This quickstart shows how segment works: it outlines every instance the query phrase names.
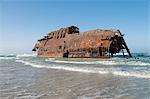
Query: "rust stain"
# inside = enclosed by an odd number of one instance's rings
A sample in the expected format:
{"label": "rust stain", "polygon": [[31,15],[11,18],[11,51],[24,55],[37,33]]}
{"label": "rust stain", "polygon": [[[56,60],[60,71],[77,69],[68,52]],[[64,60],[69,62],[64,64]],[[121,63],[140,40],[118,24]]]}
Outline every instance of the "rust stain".
{"label": "rust stain", "polygon": [[79,32],[79,28],[75,26],[69,26],[71,27],[62,28],[56,31],[51,32],[49,33],[41,39],[38,40],[33,49],[33,51],[37,51],[38,55],[38,57],[59,57],[86,58],[106,58],[113,57],[113,53],[114,54],[118,53],[124,49],[128,52],[129,57],[132,57],[130,52],[127,46],[122,34],[121,34],[120,30],[102,30],[100,29],[92,30],[84,32]]}

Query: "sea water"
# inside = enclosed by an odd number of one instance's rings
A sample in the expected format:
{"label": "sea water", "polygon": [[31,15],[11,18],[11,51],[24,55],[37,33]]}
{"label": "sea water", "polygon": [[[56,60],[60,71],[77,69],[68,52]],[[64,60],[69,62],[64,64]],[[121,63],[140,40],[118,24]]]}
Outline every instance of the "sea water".
{"label": "sea water", "polygon": [[11,54],[12,55],[0,55],[0,98],[3,99],[150,99],[150,58],[148,55],[144,56],[141,56],[137,58],[116,58],[118,57],[108,59],[84,58],[37,58],[36,55],[30,54],[15,55]]}

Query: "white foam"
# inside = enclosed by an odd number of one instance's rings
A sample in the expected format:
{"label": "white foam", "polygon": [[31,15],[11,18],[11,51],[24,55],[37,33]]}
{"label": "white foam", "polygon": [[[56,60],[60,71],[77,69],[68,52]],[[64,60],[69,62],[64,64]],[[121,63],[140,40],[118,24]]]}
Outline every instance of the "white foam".
{"label": "white foam", "polygon": [[56,59],[54,58],[47,58],[49,59],[45,59],[45,61],[49,61],[52,62]]}
{"label": "white foam", "polygon": [[41,64],[33,63],[27,61],[21,60],[16,60],[16,62],[20,62],[26,65],[29,65],[33,67],[40,68],[45,68],[58,69],[70,71],[82,72],[87,73],[93,73],[106,74],[110,74],[122,76],[132,77],[145,78],[150,78],[150,72],[146,73],[142,73],[138,71],[137,72],[133,71],[121,71],[121,69],[117,68],[102,68],[86,67],[76,67],[72,66],[58,65],[52,65],[52,63],[49,67],[49,65],[45,65]]}
{"label": "white foam", "polygon": [[23,53],[25,54],[18,54],[17,57],[31,57],[32,56],[33,57],[37,55],[35,54],[27,54]]}
{"label": "white foam", "polygon": [[36,64],[31,63],[23,60],[16,60],[16,62],[18,62],[22,63],[26,65],[28,65],[39,68],[44,68],[44,66]]}
{"label": "white foam", "polygon": [[149,65],[150,67],[150,63],[147,63],[139,61],[131,61],[125,62],[121,61],[119,62],[118,60],[118,62],[111,60],[107,60],[93,61],[71,61],[57,60],[53,59],[55,58],[52,58],[44,60],[47,61],[59,63],[66,63],[79,64],[96,64],[109,65],[134,65],[147,66]]}
{"label": "white foam", "polygon": [[0,60],[6,60],[15,59],[15,57],[0,57]]}
{"label": "white foam", "polygon": [[145,78],[149,78],[150,80],[150,74],[139,73],[133,72],[119,71],[114,71],[113,74],[116,75],[125,76],[132,77]]}
{"label": "white foam", "polygon": [[[117,53],[114,55],[122,55],[123,57],[123,53]],[[124,55],[128,55],[128,53],[124,53]]]}

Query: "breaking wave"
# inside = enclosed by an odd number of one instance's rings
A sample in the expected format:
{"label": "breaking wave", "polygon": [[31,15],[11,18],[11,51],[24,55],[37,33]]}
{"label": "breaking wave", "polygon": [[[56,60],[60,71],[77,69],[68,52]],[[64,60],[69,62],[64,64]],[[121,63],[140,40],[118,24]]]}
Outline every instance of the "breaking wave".
{"label": "breaking wave", "polygon": [[146,66],[150,66],[150,63],[147,62],[135,61],[130,60],[132,61],[121,61],[107,60],[92,61],[75,61],[61,60],[57,60],[53,58],[48,58],[50,59],[45,59],[45,61],[53,62],[60,63],[64,63],[79,64],[94,64],[109,65],[135,65]]}
{"label": "breaking wave", "polygon": [[[109,74],[124,76],[130,77],[131,76],[141,78],[150,78],[150,58],[144,58],[136,59],[132,58],[128,59],[120,58],[102,59],[80,59],[67,58],[69,59],[63,58],[35,58],[36,54],[16,54],[18,55],[12,54],[8,54],[10,55],[0,55],[0,60],[7,60],[12,59],[16,61],[17,62],[24,63],[22,64],[33,66],[31,67],[42,68],[59,69],[63,70],[80,72],[89,73]],[[89,64],[90,66],[87,65]],[[109,66],[104,66],[107,65]]]}
{"label": "breaking wave", "polygon": [[8,54],[4,55],[0,54],[0,60],[3,60],[16,59],[28,57],[35,57],[37,55],[35,54]]}
{"label": "breaking wave", "polygon": [[140,71],[122,70],[122,69],[118,67],[117,69],[117,67],[105,68],[101,68],[91,67],[93,66],[89,67],[84,67],[80,66],[82,67],[74,66],[58,65],[54,64],[56,65],[50,64],[48,65],[39,63],[35,63],[22,60],[16,60],[16,62],[20,62],[26,65],[29,65],[33,67],[39,68],[43,68],[58,69],[70,71],[82,72],[87,73],[93,73],[106,74],[110,74],[122,76],[133,77],[142,78],[146,78],[150,79],[150,72],[148,71],[143,72],[142,70],[142,72]]}
{"label": "breaking wave", "polygon": [[16,57],[35,57],[37,55],[35,54],[20,54],[16,55]]}
{"label": "breaking wave", "polygon": [[0,60],[6,60],[15,59],[15,57],[0,57]]}
{"label": "breaking wave", "polygon": [[0,60],[6,60],[11,59],[15,59],[16,55],[14,54],[10,54],[6,55],[0,55]]}

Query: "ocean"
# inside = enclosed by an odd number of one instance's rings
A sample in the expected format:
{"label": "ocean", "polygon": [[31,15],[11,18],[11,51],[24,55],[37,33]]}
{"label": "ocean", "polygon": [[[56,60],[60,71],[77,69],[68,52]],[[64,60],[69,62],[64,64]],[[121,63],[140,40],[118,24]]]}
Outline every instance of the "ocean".
{"label": "ocean", "polygon": [[116,57],[108,59],[84,58],[38,58],[33,54],[21,54],[16,55],[10,54],[12,55],[0,55],[0,99],[150,99],[150,55],[135,56],[139,58],[118,58]]}

